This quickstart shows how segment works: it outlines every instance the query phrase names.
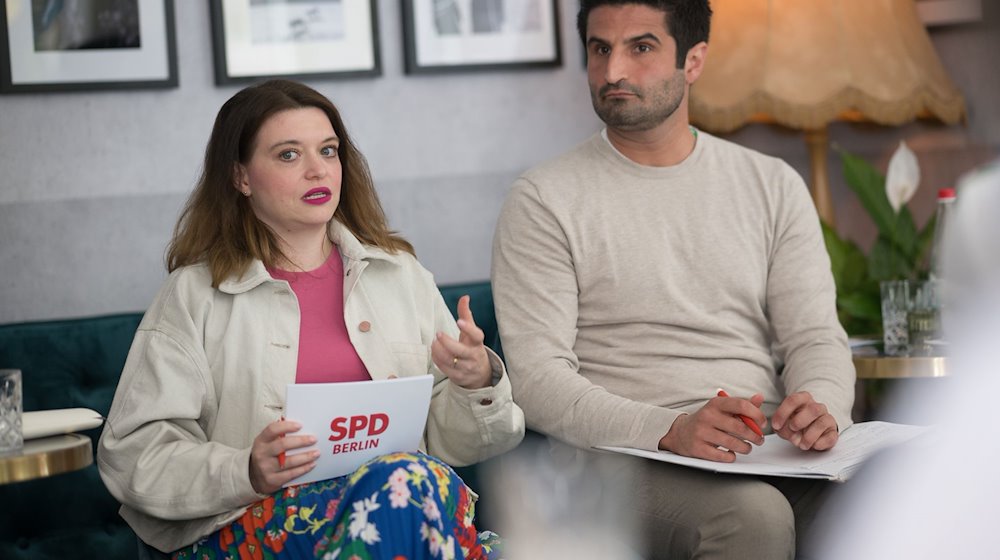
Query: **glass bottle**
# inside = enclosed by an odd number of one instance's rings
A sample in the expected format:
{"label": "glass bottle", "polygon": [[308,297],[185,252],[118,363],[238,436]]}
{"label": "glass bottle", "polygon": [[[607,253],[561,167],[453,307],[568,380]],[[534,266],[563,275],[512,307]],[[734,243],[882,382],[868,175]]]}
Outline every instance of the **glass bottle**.
{"label": "glass bottle", "polygon": [[919,286],[915,295],[912,310],[908,319],[909,335],[912,352],[916,355],[930,355],[935,354],[934,342],[942,338],[940,319],[942,304],[946,299],[947,283],[943,276],[942,266],[943,260],[943,238],[948,226],[956,197],[954,188],[939,189],[934,232],[930,254],[929,271],[929,279]]}
{"label": "glass bottle", "polygon": [[930,256],[930,280],[937,281],[942,279],[943,243],[943,237],[948,224],[954,203],[956,199],[955,188],[947,187],[938,190],[938,201],[936,213],[936,220]]}

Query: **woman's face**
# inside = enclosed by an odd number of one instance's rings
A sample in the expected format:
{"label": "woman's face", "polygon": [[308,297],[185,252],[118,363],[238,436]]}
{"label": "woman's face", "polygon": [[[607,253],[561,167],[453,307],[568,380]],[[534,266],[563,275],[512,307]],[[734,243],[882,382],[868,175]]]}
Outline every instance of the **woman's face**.
{"label": "woman's face", "polygon": [[325,230],[339,203],[342,175],[341,163],[338,154],[339,140],[327,115],[316,107],[280,111],[270,117],[258,131],[249,163],[239,165],[239,181],[236,187],[245,194],[249,192],[251,206],[256,216],[278,234],[284,236],[304,233],[312,229]]}

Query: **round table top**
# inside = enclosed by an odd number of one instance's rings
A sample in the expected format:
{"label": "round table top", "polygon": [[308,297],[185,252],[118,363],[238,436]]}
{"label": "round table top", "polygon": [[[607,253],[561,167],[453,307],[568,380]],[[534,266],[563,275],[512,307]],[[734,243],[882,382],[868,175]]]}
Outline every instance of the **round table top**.
{"label": "round table top", "polygon": [[19,451],[0,455],[0,484],[4,484],[46,477],[81,469],[93,463],[93,454],[91,441],[88,436],[73,433],[25,441],[23,448]]}
{"label": "round table top", "polygon": [[929,378],[944,377],[948,376],[946,357],[942,356],[888,356],[876,354],[872,355],[862,355],[856,354],[852,356],[858,379],[901,378]]}

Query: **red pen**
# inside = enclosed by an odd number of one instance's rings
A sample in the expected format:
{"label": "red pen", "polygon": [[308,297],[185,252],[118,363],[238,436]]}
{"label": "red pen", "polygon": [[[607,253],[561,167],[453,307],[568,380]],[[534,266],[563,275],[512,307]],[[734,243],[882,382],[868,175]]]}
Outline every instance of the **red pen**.
{"label": "red pen", "polygon": [[[277,458],[280,469],[284,469],[286,459],[286,455],[285,451],[281,451],[278,455]],[[281,420],[282,421],[286,420],[282,415]],[[284,438],[284,434],[283,434],[278,437]]]}
{"label": "red pen", "polygon": [[[764,437],[762,431],[758,425],[750,418],[748,416],[741,414],[736,415],[742,420],[744,424],[748,426],[753,432],[759,436]],[[718,397],[730,397],[721,387],[718,391]]]}

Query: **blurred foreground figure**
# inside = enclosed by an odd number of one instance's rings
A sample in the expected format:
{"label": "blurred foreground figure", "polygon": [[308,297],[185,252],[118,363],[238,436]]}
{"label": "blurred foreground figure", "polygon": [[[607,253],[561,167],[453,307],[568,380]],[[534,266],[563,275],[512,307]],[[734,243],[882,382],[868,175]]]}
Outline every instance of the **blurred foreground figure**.
{"label": "blurred foreground figure", "polygon": [[526,439],[523,444],[502,457],[502,466],[490,473],[491,488],[488,495],[498,497],[487,504],[494,519],[499,519],[505,557],[514,560],[546,560],[561,559],[584,560],[639,560],[636,518],[627,506],[627,485],[634,484],[635,473],[629,470],[630,463],[615,457],[605,457],[605,462],[598,464],[572,453],[553,453],[546,441],[538,437]]}
{"label": "blurred foreground figure", "polygon": [[949,378],[933,396],[913,391],[901,392],[894,403],[897,410],[920,415],[940,427],[932,436],[873,461],[868,470],[858,476],[830,513],[840,521],[826,538],[822,557],[831,560],[965,558],[996,557],[996,511],[1000,498],[1000,479],[997,475],[1000,448],[990,443],[996,436],[997,414],[989,399],[1000,392],[1000,256],[997,250],[1000,228],[996,215],[1000,207],[1000,160],[967,176],[959,184],[955,218],[946,231],[944,325],[949,343]]}

